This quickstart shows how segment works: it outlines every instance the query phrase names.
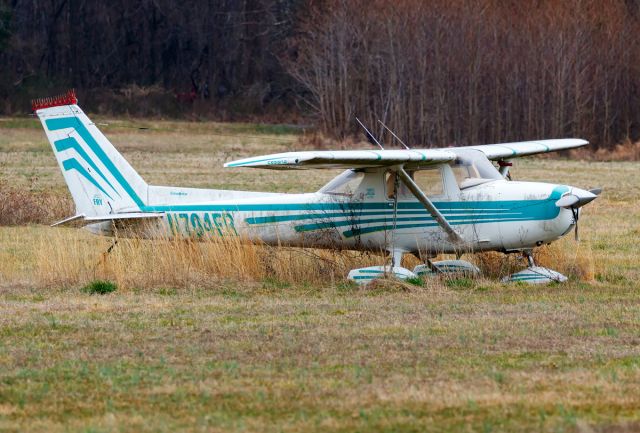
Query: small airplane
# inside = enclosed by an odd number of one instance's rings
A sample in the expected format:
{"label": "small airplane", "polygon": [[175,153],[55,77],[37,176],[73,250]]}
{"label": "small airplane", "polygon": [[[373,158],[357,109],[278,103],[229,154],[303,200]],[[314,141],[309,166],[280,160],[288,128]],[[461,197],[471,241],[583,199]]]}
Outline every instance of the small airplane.
{"label": "small airplane", "polygon": [[[379,251],[388,253],[391,264],[351,270],[347,278],[361,284],[389,275],[404,279],[449,272],[478,273],[478,268],[460,258],[463,254],[490,250],[524,255],[529,261],[527,269],[508,276],[503,280],[536,283],[567,280],[562,274],[535,264],[531,253],[533,249],[559,239],[573,228],[577,229],[581,208],[599,195],[600,188],[589,191],[567,185],[510,180],[509,170],[514,158],[581,147],[589,143],[580,139],[564,139],[430,149],[385,150],[375,138],[382,150],[304,151],[265,155],[225,163],[228,168],[299,169],[346,169],[317,192],[298,194],[188,188],[148,185],[78,106],[75,91],[60,96],[34,100],[31,106],[43,125],[75,204],[76,214],[52,225],[82,226],[94,234],[135,236],[145,238],[183,238],[204,239],[222,236],[241,236],[243,240],[273,245]],[[411,270],[401,267],[403,254],[414,254],[426,263]],[[457,260],[431,261],[440,253],[456,254]]]}

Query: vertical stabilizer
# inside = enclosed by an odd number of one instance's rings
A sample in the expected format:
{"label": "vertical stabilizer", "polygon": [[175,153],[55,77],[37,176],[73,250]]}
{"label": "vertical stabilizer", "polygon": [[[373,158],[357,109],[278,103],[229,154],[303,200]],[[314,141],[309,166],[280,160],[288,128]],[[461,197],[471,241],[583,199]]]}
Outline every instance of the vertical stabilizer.
{"label": "vertical stabilizer", "polygon": [[58,97],[41,99],[32,102],[33,110],[41,121],[70,191],[76,206],[76,213],[93,216],[122,212],[142,211],[146,203],[148,186],[139,175],[79,107],[74,92],[70,91],[66,94]]}

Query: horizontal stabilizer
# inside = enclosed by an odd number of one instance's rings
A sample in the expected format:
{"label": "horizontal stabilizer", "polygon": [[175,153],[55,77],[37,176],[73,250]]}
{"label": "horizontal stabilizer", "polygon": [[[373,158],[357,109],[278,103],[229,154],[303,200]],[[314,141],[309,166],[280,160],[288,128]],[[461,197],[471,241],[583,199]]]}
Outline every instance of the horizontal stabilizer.
{"label": "horizontal stabilizer", "polygon": [[164,214],[162,213],[140,213],[133,212],[131,213],[126,213],[112,214],[97,216],[92,216],[88,217],[83,214],[73,216],[66,218],[51,225],[52,227],[65,225],[66,226],[81,227],[90,224],[112,221],[137,220],[162,218]]}

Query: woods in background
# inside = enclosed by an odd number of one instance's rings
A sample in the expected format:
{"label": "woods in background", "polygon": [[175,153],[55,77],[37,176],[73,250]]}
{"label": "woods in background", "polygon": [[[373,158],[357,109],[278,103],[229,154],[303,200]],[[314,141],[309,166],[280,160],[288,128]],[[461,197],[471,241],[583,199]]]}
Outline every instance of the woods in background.
{"label": "woods in background", "polygon": [[431,145],[494,142],[551,137],[580,136],[602,145],[615,142],[629,135],[636,137],[640,113],[638,61],[639,57],[637,7],[621,1],[579,0],[553,0],[530,2],[489,0],[405,0],[401,2],[382,0],[331,0],[314,5],[311,14],[301,25],[305,32],[298,39],[298,57],[287,69],[309,89],[306,99],[317,113],[325,130],[343,134],[352,131],[354,114],[375,127],[377,118],[391,127],[407,142]]}
{"label": "woods in background", "polygon": [[[572,136],[586,137],[598,147],[610,146],[626,138],[638,139],[640,114],[640,43],[640,7],[635,1],[561,0],[514,1],[504,0],[294,0],[190,1],[186,6],[173,0],[112,1],[108,2],[73,0],[15,1],[0,8],[0,96],[4,113],[25,110],[17,104],[48,89],[74,86],[85,90],[87,109],[117,112],[139,112],[144,100],[154,102],[148,114],[173,115],[196,109],[213,117],[271,116],[278,112],[278,119],[312,115],[321,129],[339,138],[356,132],[355,115],[374,127],[379,118],[410,144],[432,146]],[[137,90],[143,94],[133,105],[121,102]],[[375,128],[388,142],[392,138],[380,127]]]}
{"label": "woods in background", "polygon": [[[24,110],[30,97],[43,95],[43,91],[65,90],[68,86],[77,88],[84,104],[90,109],[140,112],[137,106],[150,99],[154,102],[147,107],[151,114],[177,115],[182,110],[190,111],[194,102],[202,112],[223,108],[248,114],[261,113],[264,107],[290,95],[293,81],[282,68],[278,56],[292,32],[294,19],[302,0],[191,0],[186,2],[173,0],[111,0],[107,2],[95,0],[13,0],[10,6],[0,6],[9,15],[5,25],[11,33],[5,45],[0,41],[0,98],[5,102],[3,112]],[[14,99],[18,91],[28,94],[22,99]],[[292,95],[286,103],[293,105]]]}

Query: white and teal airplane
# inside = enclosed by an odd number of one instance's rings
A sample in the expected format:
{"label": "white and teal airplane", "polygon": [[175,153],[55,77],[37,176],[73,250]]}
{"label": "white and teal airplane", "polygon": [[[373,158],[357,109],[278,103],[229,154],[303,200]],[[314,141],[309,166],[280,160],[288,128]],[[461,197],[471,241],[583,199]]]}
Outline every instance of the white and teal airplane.
{"label": "white and teal airplane", "polygon": [[[509,180],[510,161],[518,157],[582,147],[588,143],[577,138],[433,149],[324,151],[287,152],[228,162],[226,168],[300,169],[342,169],[346,170],[315,193],[293,194],[155,186],[146,183],[79,107],[74,92],[62,96],[33,101],[33,108],[43,125],[76,206],[76,214],[55,224],[82,226],[93,233],[110,236],[118,234],[148,238],[186,238],[203,239],[222,236],[239,236],[248,242],[304,247],[386,251],[391,259],[390,265],[353,269],[348,276],[361,284],[390,273],[402,279],[433,273],[456,271],[476,273],[478,268],[458,258],[463,254],[481,251],[522,252],[529,258],[529,267],[505,279],[532,282],[562,281],[566,278],[553,270],[535,266],[530,253],[534,248],[557,240],[577,225],[581,207],[597,197],[599,190],[588,191],[567,185]],[[421,257],[426,263],[411,270],[400,267],[402,255],[408,253]],[[430,261],[441,252],[457,254],[458,260]]]}

